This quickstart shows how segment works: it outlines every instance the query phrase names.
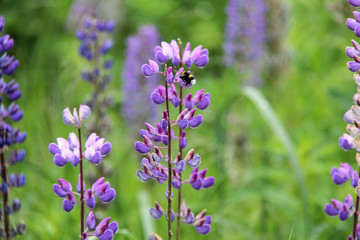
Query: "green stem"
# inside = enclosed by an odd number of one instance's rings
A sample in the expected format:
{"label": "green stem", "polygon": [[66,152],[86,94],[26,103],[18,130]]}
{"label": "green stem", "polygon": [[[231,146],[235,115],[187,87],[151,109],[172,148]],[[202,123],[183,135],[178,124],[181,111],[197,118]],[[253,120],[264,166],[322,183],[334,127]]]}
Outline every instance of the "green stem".
{"label": "green stem", "polygon": [[[180,177],[179,182],[180,180],[180,186],[178,190],[178,205],[177,214],[178,212],[176,223],[176,240],[179,240],[180,234],[180,214],[181,210],[182,192],[182,183],[181,185],[182,177],[180,172]],[[183,97],[183,89],[180,85],[180,98],[179,109],[179,113],[180,115],[182,111]],[[183,65],[182,60],[182,43],[179,37],[178,41],[179,45],[180,63],[180,69]],[[182,129],[180,127],[179,130],[179,159],[182,159],[182,149],[180,146],[180,138],[182,133]]]}
{"label": "green stem", "polygon": [[164,80],[166,95],[166,108],[168,119],[168,160],[167,158],[168,164],[168,207],[167,211],[168,219],[168,240],[171,240],[173,234],[171,228],[171,214],[172,206],[171,208],[172,200],[172,173],[171,154],[171,129],[170,116],[169,105],[168,88],[168,84],[166,80],[167,72],[167,68],[165,65],[165,75]]}
{"label": "green stem", "polygon": [[[356,231],[358,219],[359,214],[358,209],[359,211],[359,197],[357,194],[356,198],[355,211],[354,216],[353,229],[353,233],[352,235],[354,240],[358,239],[356,237]],[[358,172],[359,174],[360,172],[360,166]]]}
{"label": "green stem", "polygon": [[80,235],[82,240],[84,239],[82,233],[83,235],[84,229],[84,190],[83,167],[83,160],[82,151],[81,132],[80,128],[79,126],[78,131],[79,145],[80,169],[80,202],[81,206],[80,219]]}
{"label": "green stem", "polygon": [[[8,205],[8,191],[4,191],[2,192],[3,202],[3,221],[5,234],[5,238],[6,240],[10,240],[9,231],[9,216],[6,210],[6,206]],[[1,152],[0,156],[1,166],[1,174],[2,182],[6,184],[7,186],[7,170],[4,157],[4,149],[2,149]]]}

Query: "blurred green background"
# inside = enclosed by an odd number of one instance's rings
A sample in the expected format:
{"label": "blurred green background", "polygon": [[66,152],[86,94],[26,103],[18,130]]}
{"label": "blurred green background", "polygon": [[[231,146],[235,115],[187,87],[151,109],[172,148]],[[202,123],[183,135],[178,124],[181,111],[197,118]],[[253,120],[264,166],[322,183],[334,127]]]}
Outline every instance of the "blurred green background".
{"label": "blurred green background", "polygon": [[[210,50],[210,64],[202,70],[195,69],[197,84],[194,89],[204,88],[212,97],[211,105],[204,113],[204,122],[197,130],[188,132],[188,141],[202,157],[202,167],[209,168],[208,174],[216,177],[217,181],[215,187],[197,192],[189,186],[185,187],[184,196],[188,205],[197,213],[205,207],[214,218],[210,235],[200,236],[193,227],[182,224],[182,239],[288,239],[292,235],[291,239],[345,239],[352,229],[352,218],[343,223],[337,218],[330,218],[324,214],[323,207],[332,198],[343,200],[348,193],[355,194],[349,183],[340,187],[332,183],[329,172],[332,167],[346,161],[356,167],[355,152],[343,152],[338,146],[338,138],[345,131],[344,112],[351,106],[356,87],[346,66],[347,57],[344,50],[354,36],[345,26],[345,19],[351,16],[351,10],[346,0],[269,0],[270,9],[281,9],[278,19],[275,14],[268,17],[269,35],[275,29],[282,30],[268,43],[269,51],[264,60],[265,65],[263,73],[264,85],[260,88],[261,94],[243,87],[244,77],[234,69],[224,67],[222,63],[226,1],[160,0],[124,0],[109,15],[118,17],[118,23],[113,36],[115,44],[110,54],[115,61],[114,78],[109,89],[116,103],[108,112],[112,121],[112,132],[104,137],[113,144],[112,154],[105,161],[112,166],[113,174],[109,180],[117,192],[117,198],[109,205],[108,214],[118,221],[122,234],[117,234],[116,239],[144,239],[144,229],[149,225],[147,208],[143,214],[141,207],[156,200],[165,205],[164,193],[166,186],[153,183],[140,183],[135,174],[139,166],[139,155],[133,148],[134,134],[125,123],[119,108],[122,100],[121,83],[124,79],[120,77],[125,57],[125,38],[134,33],[140,24],[156,24],[165,42],[180,37],[185,42],[189,41],[195,46],[201,44]],[[78,239],[78,208],[67,214],[61,208],[61,201],[52,191],[52,185],[60,177],[76,181],[77,170],[69,165],[63,168],[56,167],[48,150],[48,144],[60,136],[65,138],[72,129],[62,124],[61,113],[64,108],[78,106],[91,91],[90,85],[80,79],[80,70],[88,63],[78,56],[78,39],[65,26],[72,1],[26,0],[2,0],[0,4],[0,14],[6,18],[5,33],[10,33],[16,43],[11,53],[19,59],[20,65],[15,74],[23,94],[19,104],[25,112],[24,119],[16,125],[29,134],[24,146],[27,155],[25,161],[15,167],[15,171],[24,171],[27,178],[26,187],[11,192],[12,196],[18,196],[22,203],[22,209],[16,217],[26,221],[28,230],[25,236],[18,239],[36,240],[43,239]],[[163,218],[157,221],[151,220],[154,231],[165,237],[166,223]]]}

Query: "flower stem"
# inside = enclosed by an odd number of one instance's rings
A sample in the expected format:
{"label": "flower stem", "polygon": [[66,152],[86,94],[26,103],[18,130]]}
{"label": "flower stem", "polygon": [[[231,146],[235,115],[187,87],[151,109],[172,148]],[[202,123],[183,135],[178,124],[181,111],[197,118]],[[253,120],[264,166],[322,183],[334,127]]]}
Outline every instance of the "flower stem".
{"label": "flower stem", "polygon": [[169,107],[168,88],[168,84],[166,80],[167,67],[165,65],[165,73],[164,82],[166,91],[166,108],[168,119],[168,207],[167,211],[168,219],[168,240],[171,240],[172,238],[171,221],[171,214],[172,206],[171,208],[172,200],[172,173],[171,154],[171,131],[170,114]]}
{"label": "flower stem", "polygon": [[84,226],[84,189],[83,170],[83,160],[82,151],[81,132],[80,128],[79,126],[78,131],[79,145],[80,169],[80,201],[81,205],[80,220],[80,231],[81,231],[80,235],[82,240],[85,238],[83,238]]}
{"label": "flower stem", "polygon": [[[178,212],[176,223],[176,240],[179,240],[180,234],[180,216],[181,206],[182,194],[181,190],[182,184],[181,185],[182,178],[181,173],[179,173],[180,179],[179,178],[180,184],[180,186],[178,190],[178,203],[177,214]],[[179,109],[179,113],[180,115],[182,111],[183,97],[183,89],[180,85],[180,98]],[[181,68],[183,64],[182,61],[182,43],[179,37],[178,39],[179,46],[180,62],[180,68]],[[179,128],[179,158],[182,159],[182,149],[180,145],[180,139],[182,132],[182,130],[183,129]]]}
{"label": "flower stem", "polygon": [[[9,231],[9,216],[7,212],[6,207],[8,204],[8,191],[4,191],[2,192],[3,202],[3,221],[5,233],[5,238],[6,240],[10,240]],[[0,156],[1,166],[1,174],[2,182],[6,184],[7,186],[7,169],[5,165],[4,153],[4,149],[2,149],[1,152]]]}
{"label": "flower stem", "polygon": [[[352,235],[354,240],[358,239],[356,237],[356,231],[358,219],[359,214],[358,209],[359,211],[359,197],[360,196],[356,195],[355,213],[354,214],[353,230],[353,234]],[[359,169],[358,174],[360,171],[360,166]]]}

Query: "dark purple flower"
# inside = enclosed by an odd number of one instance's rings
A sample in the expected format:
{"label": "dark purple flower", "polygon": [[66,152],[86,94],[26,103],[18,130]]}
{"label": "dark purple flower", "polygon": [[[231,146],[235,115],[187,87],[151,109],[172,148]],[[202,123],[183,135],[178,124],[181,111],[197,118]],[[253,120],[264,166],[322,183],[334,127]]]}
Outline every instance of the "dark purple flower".
{"label": "dark purple flower", "polygon": [[112,240],[114,235],[117,231],[118,230],[118,226],[117,222],[113,221],[115,222],[110,223],[110,217],[103,219],[97,226],[95,230],[95,236],[100,240]]}
{"label": "dark purple flower", "polygon": [[355,7],[360,7],[360,0],[348,0],[349,3]]}
{"label": "dark purple flower", "polygon": [[347,61],[347,66],[350,71],[355,72],[359,71],[360,69],[360,63],[353,61],[349,61],[348,63]]}
{"label": "dark purple flower", "polygon": [[203,120],[202,116],[200,115],[194,116],[196,109],[189,110],[186,108],[178,117],[176,121],[178,125],[181,129],[185,129],[188,127],[195,128],[201,124]]}
{"label": "dark purple flower", "polygon": [[112,48],[113,44],[113,40],[111,39],[107,39],[100,47],[100,52],[103,56],[104,55]]}
{"label": "dark purple flower", "polygon": [[92,210],[88,215],[86,222],[86,225],[91,231],[95,229],[96,224],[95,219],[95,217]]}
{"label": "dark purple flower", "polygon": [[137,151],[142,154],[146,154],[147,153],[152,149],[154,145],[150,139],[145,135],[143,136],[144,140],[144,143],[137,141],[134,146]]}
{"label": "dark purple flower", "polygon": [[155,203],[155,208],[151,208],[150,210],[150,214],[155,220],[161,217],[165,212],[161,206],[156,202]]}
{"label": "dark purple flower", "polygon": [[335,166],[331,171],[331,175],[334,182],[336,184],[340,185],[351,179],[352,176],[354,171],[351,166],[347,163],[342,163],[338,169]]}
{"label": "dark purple flower", "polygon": [[59,184],[54,184],[53,186],[53,190],[55,194],[62,198],[66,197],[68,193],[72,191],[72,185],[70,183],[63,179],[59,178],[58,180]]}
{"label": "dark purple flower", "polygon": [[353,171],[351,178],[351,184],[355,189],[358,185],[359,177],[357,171]]}
{"label": "dark purple flower", "polygon": [[0,16],[0,32],[2,32],[5,24],[5,18],[2,16]]}
{"label": "dark purple flower", "polygon": [[339,138],[339,145],[343,150],[347,151],[352,149],[353,147],[354,149],[353,138],[351,135],[345,133],[344,135]]}
{"label": "dark purple flower", "polygon": [[202,89],[197,92],[196,92],[194,96],[193,101],[196,106],[197,107],[201,110],[205,110],[210,104],[210,100],[211,98],[209,93],[205,93],[204,95],[204,89]]}
{"label": "dark purple flower", "polygon": [[153,103],[157,104],[161,104],[165,102],[165,94],[166,96],[165,88],[161,85],[159,85],[153,92],[151,95],[151,99]]}
{"label": "dark purple flower", "polygon": [[92,185],[92,191],[99,199],[105,203],[107,203],[111,201],[115,198],[116,194],[115,190],[112,188],[110,188],[110,184],[107,182],[104,183],[104,177],[103,177],[99,179]]}
{"label": "dark purple flower", "polygon": [[334,216],[339,215],[339,219],[343,221],[347,219],[348,218],[353,207],[353,200],[350,194],[348,194],[343,203],[341,201],[334,199],[331,200],[332,204],[326,204],[324,209],[326,214],[327,214],[330,216]]}
{"label": "dark purple flower", "polygon": [[73,194],[71,193],[67,193],[67,199],[66,197],[63,201],[63,203],[62,207],[64,211],[69,212],[73,209],[76,203],[76,200]]}
{"label": "dark purple flower", "polygon": [[192,186],[194,189],[199,190],[202,188],[208,188],[214,185],[215,183],[215,178],[213,177],[205,177],[207,170],[208,169],[206,169],[199,171],[198,172],[198,167],[197,167],[192,170],[192,171],[189,178],[189,182]]}

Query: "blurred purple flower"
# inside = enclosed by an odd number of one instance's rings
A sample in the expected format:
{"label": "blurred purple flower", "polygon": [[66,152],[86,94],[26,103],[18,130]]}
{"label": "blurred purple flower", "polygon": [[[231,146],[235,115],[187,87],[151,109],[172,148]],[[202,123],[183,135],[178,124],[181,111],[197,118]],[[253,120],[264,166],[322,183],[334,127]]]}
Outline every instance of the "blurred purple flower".
{"label": "blurred purple flower", "polygon": [[244,73],[244,72],[250,74],[247,80],[247,84],[258,86],[262,84],[261,71],[263,67],[262,59],[265,55],[266,49],[266,14],[268,6],[266,0],[246,0],[242,1],[238,0],[229,0],[226,12],[228,17],[226,25],[225,36],[225,42],[223,46],[225,55],[224,58],[224,62],[226,66],[239,66],[239,72]]}
{"label": "blurred purple flower", "polygon": [[[156,120],[157,111],[155,106],[149,102],[149,97],[153,88],[155,88],[159,81],[159,75],[157,74],[159,68],[156,62],[152,60],[149,60],[149,64],[143,65],[153,54],[153,49],[159,41],[159,34],[155,26],[150,25],[140,26],[136,35],[133,35],[127,38],[126,45],[127,45],[126,56],[122,76],[123,81],[122,88],[124,95],[122,113],[129,124],[134,127],[139,127],[145,120],[152,121]],[[140,68],[143,75],[139,72]]]}

